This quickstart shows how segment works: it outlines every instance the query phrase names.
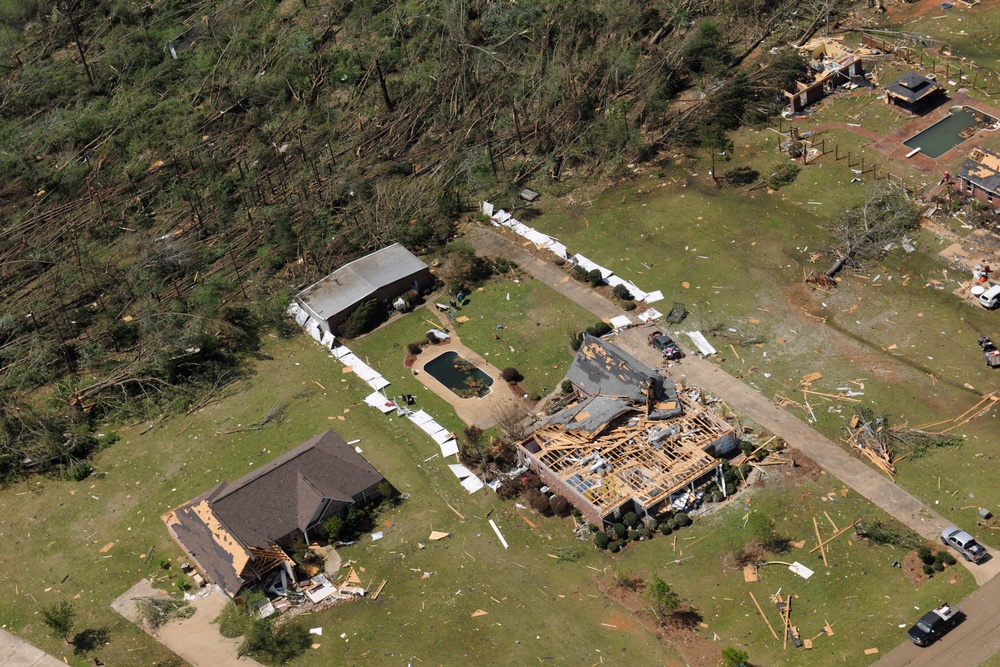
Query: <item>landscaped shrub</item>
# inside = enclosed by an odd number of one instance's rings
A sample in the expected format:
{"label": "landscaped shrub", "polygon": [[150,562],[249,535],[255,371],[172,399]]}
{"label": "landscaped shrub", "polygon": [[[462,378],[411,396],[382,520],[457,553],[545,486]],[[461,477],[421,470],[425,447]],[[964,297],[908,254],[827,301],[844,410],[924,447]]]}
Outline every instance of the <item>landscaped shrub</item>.
{"label": "landscaped shrub", "polygon": [[647,540],[651,538],[652,534],[650,530],[644,526],[640,527],[637,530],[641,538]]}
{"label": "landscaped shrub", "polygon": [[627,533],[627,529],[625,525],[621,523],[616,523],[612,526],[615,536],[619,539],[624,538]]}
{"label": "landscaped shrub", "polygon": [[671,532],[676,531],[679,527],[678,523],[676,518],[669,518],[666,523]]}
{"label": "landscaped shrub", "polygon": [[634,528],[638,524],[639,520],[638,515],[634,512],[628,512],[623,516],[622,521],[628,528]]}
{"label": "landscaped shrub", "polygon": [[622,545],[620,541],[614,540],[609,543],[608,550],[613,553],[616,553],[620,551]]}
{"label": "landscaped shrub", "polygon": [[929,576],[933,576],[934,568],[931,564],[925,563],[922,566],[922,570],[924,574]]}
{"label": "landscaped shrub", "polygon": [[569,517],[571,504],[563,497],[558,495],[554,495],[549,498],[549,503],[551,511],[558,517]]}
{"label": "landscaped shrub", "polygon": [[679,527],[685,527],[693,523],[687,513],[679,512],[673,517]]}
{"label": "landscaped shrub", "polygon": [[525,489],[539,489],[543,484],[538,474],[534,472],[526,472],[521,479],[522,484]]}
{"label": "landscaped shrub", "polygon": [[510,500],[519,496],[523,489],[522,485],[517,480],[508,478],[504,478],[497,490],[498,497],[502,500]]}
{"label": "landscaped shrub", "polygon": [[597,548],[603,550],[607,549],[610,542],[610,538],[606,532],[602,531],[598,531],[595,535],[595,544]]}
{"label": "landscaped shrub", "polygon": [[422,344],[419,342],[410,342],[407,346],[408,353],[412,355],[417,355],[421,352],[422,348]]}
{"label": "landscaped shrub", "polygon": [[531,500],[531,505],[536,511],[545,516],[550,516],[552,513],[548,498],[542,493],[538,492],[537,495],[534,495]]}
{"label": "landscaped shrub", "polygon": [[924,563],[934,563],[934,556],[931,551],[929,547],[925,545],[920,547],[917,552],[918,558]]}
{"label": "landscaped shrub", "polygon": [[505,382],[514,383],[521,381],[523,377],[515,367],[506,367],[501,372],[501,377]]}
{"label": "landscaped shrub", "polygon": [[636,309],[638,307],[634,301],[624,301],[620,303],[621,310],[628,312]]}
{"label": "landscaped shrub", "polygon": [[944,563],[936,560],[932,567],[935,571],[939,572],[944,571],[945,567]]}
{"label": "landscaped shrub", "polygon": [[563,380],[561,384],[561,389],[564,394],[570,394],[573,390],[573,386],[571,380]]}
{"label": "landscaped shrub", "polygon": [[348,338],[354,338],[370,331],[377,327],[382,321],[384,317],[384,310],[376,300],[370,300],[361,303],[341,324],[339,329],[341,337]]}
{"label": "landscaped shrub", "polygon": [[664,535],[668,535],[673,532],[673,528],[669,522],[661,522],[658,526],[659,532]]}
{"label": "landscaped shrub", "polygon": [[328,538],[327,536],[328,541],[332,543],[338,541],[342,532],[344,525],[343,520],[338,516],[333,516],[326,520],[323,525],[327,532]]}
{"label": "landscaped shrub", "polygon": [[68,469],[65,476],[74,481],[81,481],[90,476],[94,469],[93,465],[86,461],[81,461]]}
{"label": "landscaped shrub", "polygon": [[601,272],[597,269],[592,269],[587,275],[591,287],[596,287],[600,285],[604,282]]}
{"label": "landscaped shrub", "polygon": [[638,541],[640,535],[638,531],[639,530],[631,529],[628,532],[628,539],[631,541]]}
{"label": "landscaped shrub", "polygon": [[614,297],[621,300],[625,301],[629,301],[633,300],[633,296],[626,286],[623,284],[619,284],[614,287],[612,292]]}
{"label": "landscaped shrub", "polygon": [[943,561],[946,565],[951,566],[957,563],[956,559],[949,553],[945,552],[939,552],[944,554]]}

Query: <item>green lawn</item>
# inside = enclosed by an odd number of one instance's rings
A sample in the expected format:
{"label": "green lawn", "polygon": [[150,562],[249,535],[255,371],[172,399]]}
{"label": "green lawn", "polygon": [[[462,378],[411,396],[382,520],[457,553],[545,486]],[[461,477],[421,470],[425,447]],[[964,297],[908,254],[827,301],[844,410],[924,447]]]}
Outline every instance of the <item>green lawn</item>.
{"label": "green lawn", "polygon": [[[616,559],[616,568],[645,577],[657,572],[697,609],[707,626],[706,636],[718,635],[720,646],[735,645],[747,650],[754,664],[785,665],[869,664],[879,657],[865,657],[863,650],[876,646],[883,655],[905,639],[905,629],[915,621],[915,606],[922,609],[938,599],[961,599],[975,588],[974,580],[964,567],[956,565],[916,588],[892,562],[903,560],[903,549],[852,542],[850,531],[826,546],[829,567],[824,566],[820,553],[807,553],[816,544],[813,516],[824,538],[835,533],[824,512],[842,529],[856,520],[887,519],[852,490],[842,499],[840,481],[821,473],[816,481],[800,477],[789,480],[772,468],[770,480],[762,488],[754,487],[714,515],[672,535],[629,546]],[[733,566],[729,555],[753,538],[752,528],[742,529],[749,513],[760,513],[772,521],[775,534],[794,541],[806,540],[805,548],[764,556],[764,561],[800,562],[815,572],[805,580],[780,563],[759,568],[759,582],[745,583],[742,570]],[[814,638],[828,621],[834,627],[834,637],[819,636],[809,652],[774,640],[750,598],[751,591],[781,637],[781,620],[770,597],[780,590],[783,595],[793,595],[791,620],[803,638]]]}

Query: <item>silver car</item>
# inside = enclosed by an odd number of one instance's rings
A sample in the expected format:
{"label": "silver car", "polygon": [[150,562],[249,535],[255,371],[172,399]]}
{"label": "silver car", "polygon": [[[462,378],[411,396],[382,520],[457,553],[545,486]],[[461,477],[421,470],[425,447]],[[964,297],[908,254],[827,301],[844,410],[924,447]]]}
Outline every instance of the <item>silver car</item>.
{"label": "silver car", "polygon": [[953,526],[942,531],[940,538],[943,543],[954,548],[966,558],[970,562],[978,563],[985,559],[988,554],[985,548],[977,542],[972,535]]}

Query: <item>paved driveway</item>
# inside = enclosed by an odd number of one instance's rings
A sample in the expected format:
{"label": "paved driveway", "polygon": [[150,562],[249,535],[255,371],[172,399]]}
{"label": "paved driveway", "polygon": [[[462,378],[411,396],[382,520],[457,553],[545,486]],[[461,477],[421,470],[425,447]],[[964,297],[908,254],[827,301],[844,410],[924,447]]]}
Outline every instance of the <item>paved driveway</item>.
{"label": "paved driveway", "polygon": [[65,667],[64,663],[27,642],[0,628],[0,664],[4,667]]}

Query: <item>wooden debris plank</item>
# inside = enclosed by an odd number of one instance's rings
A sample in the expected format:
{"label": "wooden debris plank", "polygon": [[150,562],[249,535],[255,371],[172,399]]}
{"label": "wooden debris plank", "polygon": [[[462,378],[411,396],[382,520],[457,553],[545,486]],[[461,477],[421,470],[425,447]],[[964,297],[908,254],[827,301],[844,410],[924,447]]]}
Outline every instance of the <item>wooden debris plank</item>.
{"label": "wooden debris plank", "polygon": [[748,592],[757,609],[775,639],[780,640],[777,634],[767,618],[758,602],[752,592]]}
{"label": "wooden debris plank", "polygon": [[373,594],[371,600],[377,600],[380,594],[386,585],[387,583],[387,579],[384,579]]}
{"label": "wooden debris plank", "polygon": [[814,529],[816,534],[817,540],[822,558],[825,567],[829,567],[823,546],[822,537],[818,528],[818,524],[814,515],[812,519],[814,525]]}
{"label": "wooden debris plank", "polygon": [[753,564],[747,565],[743,568],[744,581],[748,583],[757,582],[758,578],[756,568]]}
{"label": "wooden debris plank", "polygon": [[826,540],[822,542],[819,546],[815,547],[808,552],[813,553],[820,548],[820,547],[830,543],[830,542],[854,527],[854,523],[842,529]]}
{"label": "wooden debris plank", "polygon": [[832,527],[835,532],[839,530],[839,529],[835,523],[826,511],[824,511],[824,514],[828,520]]}

